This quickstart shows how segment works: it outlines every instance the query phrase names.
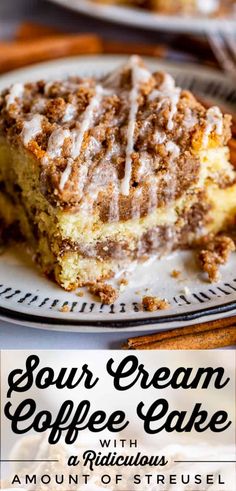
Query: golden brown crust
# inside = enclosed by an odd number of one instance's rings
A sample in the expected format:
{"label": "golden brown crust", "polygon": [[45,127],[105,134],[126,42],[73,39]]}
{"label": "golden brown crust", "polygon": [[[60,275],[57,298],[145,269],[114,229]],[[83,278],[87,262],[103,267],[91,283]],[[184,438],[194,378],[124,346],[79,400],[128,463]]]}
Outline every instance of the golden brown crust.
{"label": "golden brown crust", "polygon": [[182,273],[178,270],[174,270],[176,269],[172,270],[170,275],[171,275],[172,278],[176,279],[180,278],[181,274]]}

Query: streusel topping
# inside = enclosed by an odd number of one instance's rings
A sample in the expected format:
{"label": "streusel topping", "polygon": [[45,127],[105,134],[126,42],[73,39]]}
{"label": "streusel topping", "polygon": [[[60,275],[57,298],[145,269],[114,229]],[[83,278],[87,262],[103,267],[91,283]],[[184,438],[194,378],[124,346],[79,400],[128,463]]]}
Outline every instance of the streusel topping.
{"label": "streusel topping", "polygon": [[199,179],[200,163],[196,149],[207,148],[211,138],[218,145],[226,143],[230,136],[230,117],[222,115],[221,111],[216,107],[206,110],[189,92],[179,89],[170,75],[163,73],[151,73],[137,56],[133,56],[126,64],[101,80],[73,78],[58,82],[49,82],[41,81],[23,85],[18,83],[3,92],[0,96],[0,131],[15,145],[22,145],[39,160],[44,191],[50,201],[62,207],[82,209],[90,213],[95,206],[102,221],[115,221],[143,216],[151,212],[157,207],[170,203],[179,197]]}

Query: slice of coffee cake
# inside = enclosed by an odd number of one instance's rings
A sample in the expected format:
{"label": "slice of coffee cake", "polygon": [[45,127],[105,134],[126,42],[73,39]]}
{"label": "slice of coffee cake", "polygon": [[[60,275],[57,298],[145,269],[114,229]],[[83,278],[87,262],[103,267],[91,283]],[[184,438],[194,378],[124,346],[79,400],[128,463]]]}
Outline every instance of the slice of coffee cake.
{"label": "slice of coffee cake", "polygon": [[9,230],[14,224],[36,253],[37,259],[43,270],[67,290],[89,283],[111,277],[121,268],[125,267],[133,260],[143,260],[155,254],[159,257],[176,248],[190,246],[206,234],[224,229],[234,218],[236,212],[235,173],[230,163],[227,142],[230,136],[230,116],[224,116],[216,106],[206,110],[188,91],[179,89],[170,75],[163,73],[151,73],[135,55],[125,65],[100,80],[73,78],[58,82],[39,82],[22,85],[18,83],[3,92],[0,97],[0,212],[2,227]]}

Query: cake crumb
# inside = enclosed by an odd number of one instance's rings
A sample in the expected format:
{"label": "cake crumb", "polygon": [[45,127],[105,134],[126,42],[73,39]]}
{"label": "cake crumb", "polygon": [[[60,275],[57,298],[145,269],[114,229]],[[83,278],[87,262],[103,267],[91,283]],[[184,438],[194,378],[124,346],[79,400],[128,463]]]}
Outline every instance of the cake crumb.
{"label": "cake crumb", "polygon": [[120,290],[121,292],[125,290],[125,288],[129,283],[127,279],[125,278],[121,278],[118,282],[118,284],[120,288]]}
{"label": "cake crumb", "polygon": [[235,246],[234,242],[230,237],[224,236],[217,236],[211,239],[210,239],[207,245],[207,248],[200,251],[199,258],[201,267],[203,271],[207,273],[209,278],[210,282],[218,282],[221,277],[219,270],[219,266],[226,263],[228,260],[231,252],[235,251]]}
{"label": "cake crumb", "polygon": [[144,296],[142,299],[142,305],[144,310],[152,312],[153,311],[169,309],[170,305],[168,301],[164,299],[160,299],[159,297],[149,296]]}
{"label": "cake crumb", "polygon": [[121,278],[119,281],[119,285],[122,285],[127,286],[129,283],[127,279],[125,278]]}
{"label": "cake crumb", "polygon": [[67,305],[63,305],[59,310],[60,312],[64,312],[65,313],[70,311],[70,307]]}
{"label": "cake crumb", "polygon": [[75,294],[79,297],[83,297],[84,296],[84,292],[83,291],[79,291]]}
{"label": "cake crumb", "polygon": [[173,269],[171,272],[171,277],[176,279],[180,277],[181,273],[179,270],[177,270]]}
{"label": "cake crumb", "polygon": [[91,283],[88,287],[89,292],[95,295],[96,296],[98,296],[103,304],[108,304],[108,305],[113,303],[117,300],[118,296],[118,292],[115,288],[108,284],[100,282],[94,282],[96,283]]}

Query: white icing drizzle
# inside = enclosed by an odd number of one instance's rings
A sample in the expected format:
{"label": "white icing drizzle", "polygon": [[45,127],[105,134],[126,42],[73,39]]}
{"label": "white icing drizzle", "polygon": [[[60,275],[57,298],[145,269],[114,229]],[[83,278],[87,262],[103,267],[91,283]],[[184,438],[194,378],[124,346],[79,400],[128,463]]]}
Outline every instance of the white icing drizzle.
{"label": "white icing drizzle", "polygon": [[60,157],[63,146],[66,138],[70,138],[71,134],[69,130],[67,129],[57,128],[57,129],[53,131],[49,138],[48,143],[47,154],[48,152],[48,157],[53,159],[54,158]]}
{"label": "white icing drizzle", "polygon": [[121,193],[128,196],[129,192],[130,181],[132,172],[132,154],[134,147],[134,134],[135,130],[136,118],[138,110],[138,98],[141,85],[149,80],[151,75],[149,71],[139,66],[139,58],[135,56],[131,57],[130,66],[132,73],[132,87],[129,98],[130,102],[130,108],[127,135],[126,157],[125,166],[125,172],[124,177],[121,183]]}
{"label": "white icing drizzle", "polygon": [[32,105],[31,109],[31,113],[42,113],[45,109],[47,104],[47,100],[45,98],[41,97],[42,98],[38,98]]}
{"label": "white icing drizzle", "polygon": [[169,154],[170,166],[171,166],[170,173],[166,173],[165,180],[166,180],[169,197],[171,200],[175,194],[176,187],[177,181],[177,170],[176,159],[179,157],[180,151],[179,147],[172,141],[168,141],[165,146]]}
{"label": "white icing drizzle", "polygon": [[22,133],[22,137],[24,145],[27,146],[31,140],[33,140],[36,136],[42,132],[42,123],[44,119],[44,117],[43,116],[39,114],[35,114],[30,120],[24,122]]}
{"label": "white icing drizzle", "polygon": [[175,86],[175,84],[174,80],[169,74],[165,74],[164,80],[160,88],[163,93],[163,97],[168,97],[170,101],[170,112],[168,118],[167,128],[168,130],[172,130],[174,126],[173,119],[177,111],[177,106],[179,101],[181,90],[181,89]]}
{"label": "white icing drizzle", "polygon": [[170,141],[168,141],[165,146],[167,151],[170,153],[171,153],[173,159],[174,159],[178,158],[180,153],[180,149],[174,142]]}
{"label": "white icing drizzle", "polygon": [[100,104],[102,96],[105,92],[103,88],[98,84],[95,89],[95,95],[91,99],[84,113],[83,118],[79,130],[73,130],[72,134],[72,138],[71,159],[70,158],[68,164],[61,176],[60,184],[60,188],[62,191],[69,178],[71,173],[73,160],[74,159],[78,158],[80,153],[85,133],[87,132],[92,125],[95,111],[99,109]]}
{"label": "white icing drizzle", "polygon": [[148,153],[146,152],[142,152],[140,155],[139,162],[139,166],[137,170],[137,175],[139,179],[143,178],[144,176],[149,174],[151,172],[152,166],[152,159]]}
{"label": "white icing drizzle", "polygon": [[157,130],[154,134],[154,143],[159,144],[161,144],[165,142],[166,138],[166,136],[164,132]]}
{"label": "white icing drizzle", "polygon": [[68,122],[75,118],[76,113],[76,109],[73,104],[69,103],[67,103],[64,115],[62,119],[62,121],[63,123]]}
{"label": "white icing drizzle", "polygon": [[217,106],[214,106],[207,110],[206,117],[206,125],[203,138],[203,147],[207,146],[208,142],[209,136],[214,130],[217,135],[222,135],[223,131],[223,116],[220,110]]}
{"label": "white icing drizzle", "polygon": [[9,109],[10,105],[15,103],[15,102],[17,98],[20,99],[23,97],[24,91],[24,85],[21,83],[17,83],[11,86],[9,94],[6,97],[7,104],[6,105],[7,109]]}
{"label": "white icing drizzle", "polygon": [[119,194],[120,196],[119,190],[120,188],[118,176],[114,168],[114,176],[112,184],[112,199],[110,200],[109,217],[109,222],[114,222],[119,221]]}
{"label": "white icing drizzle", "polygon": [[168,74],[164,74],[164,78],[162,83],[159,88],[159,90],[154,90],[149,96],[149,100],[151,101],[157,98],[159,99],[157,110],[158,111],[162,106],[166,102],[170,104],[170,109],[168,117],[167,125],[167,129],[171,131],[173,129],[174,125],[173,119],[177,111],[177,107],[179,100],[181,92],[180,88],[175,86],[175,82],[173,78]]}

